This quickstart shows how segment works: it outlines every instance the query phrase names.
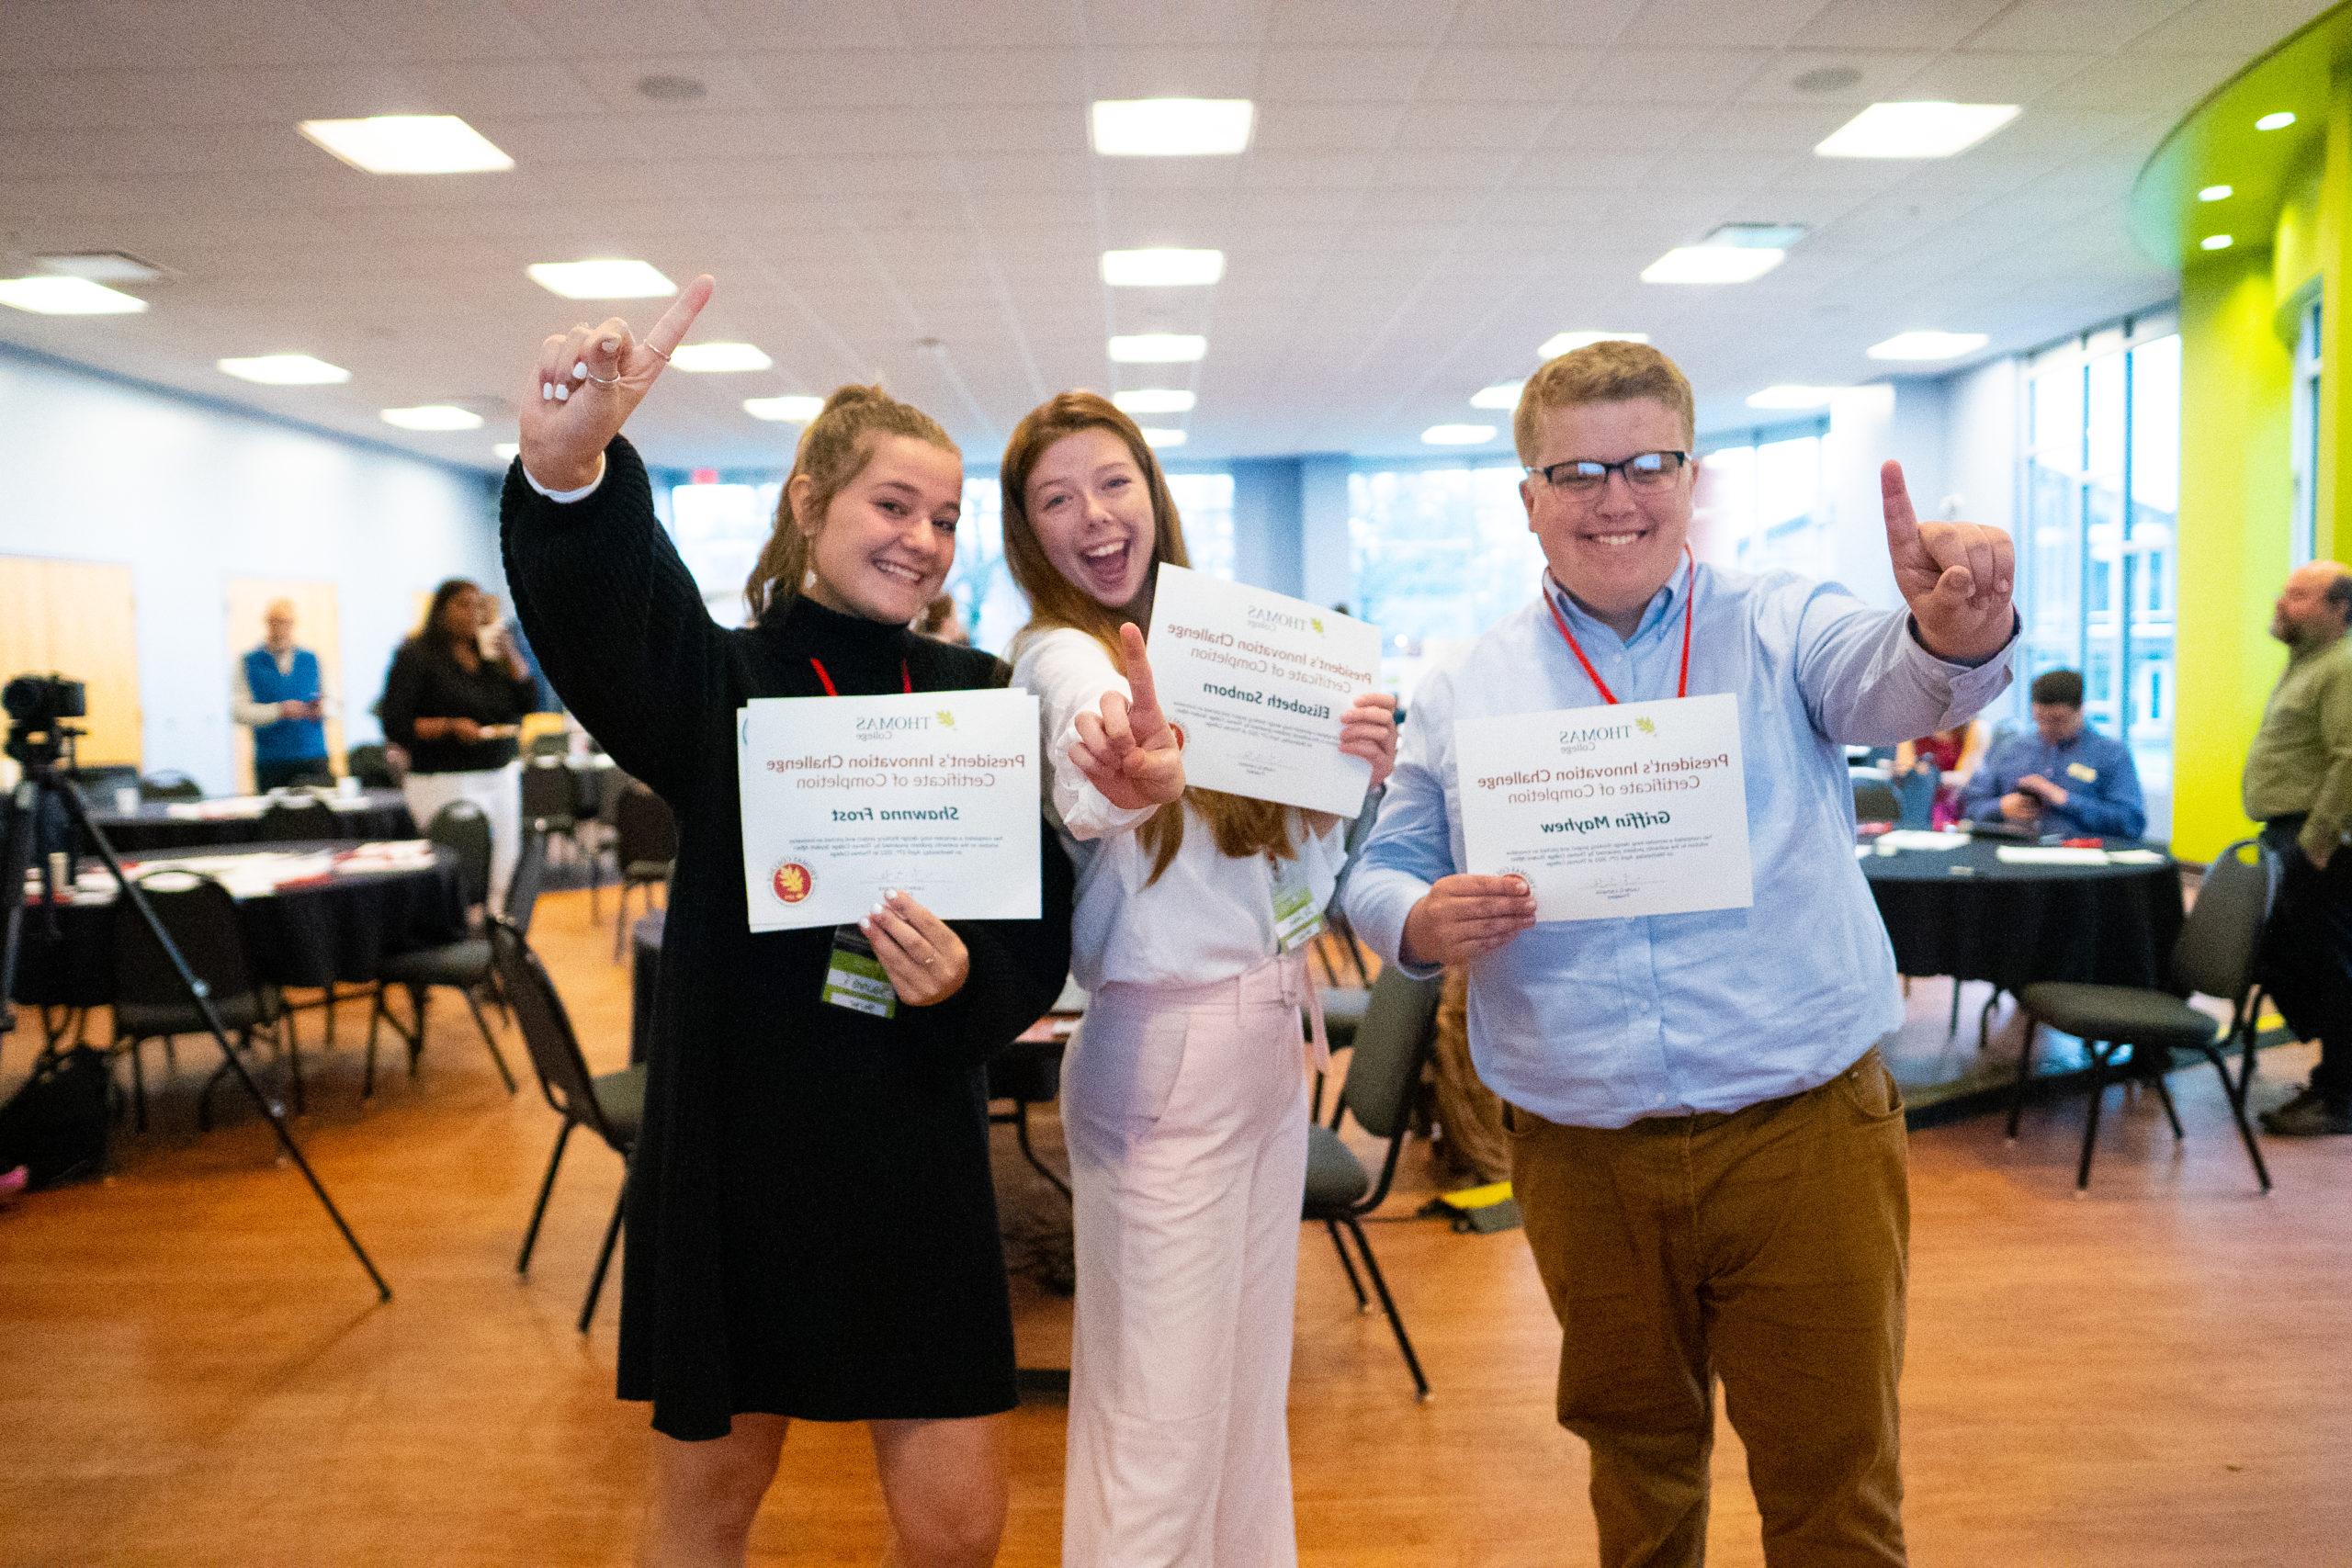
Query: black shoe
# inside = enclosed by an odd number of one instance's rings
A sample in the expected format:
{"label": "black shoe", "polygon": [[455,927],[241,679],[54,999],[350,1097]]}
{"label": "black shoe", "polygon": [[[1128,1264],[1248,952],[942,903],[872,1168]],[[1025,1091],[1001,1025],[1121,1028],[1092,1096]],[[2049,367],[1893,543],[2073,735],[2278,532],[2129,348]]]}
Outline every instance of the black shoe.
{"label": "black shoe", "polygon": [[2297,1089],[2293,1094],[2280,1103],[2259,1114],[2258,1119],[2267,1123],[2268,1117],[2301,1113],[2308,1108],[2324,1102],[2324,1097],[2318,1090],[2306,1086]]}
{"label": "black shoe", "polygon": [[2264,1113],[2258,1120],[2266,1131],[2276,1136],[2310,1136],[2352,1134],[2352,1105],[2326,1100],[2308,1090],[2277,1111]]}

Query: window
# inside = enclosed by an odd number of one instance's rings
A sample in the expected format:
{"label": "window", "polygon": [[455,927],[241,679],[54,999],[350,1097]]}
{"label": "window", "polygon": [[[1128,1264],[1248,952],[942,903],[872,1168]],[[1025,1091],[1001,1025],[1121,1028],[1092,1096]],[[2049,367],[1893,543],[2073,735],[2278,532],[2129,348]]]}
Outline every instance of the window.
{"label": "window", "polygon": [[1818,424],[1713,439],[1728,442],[1702,451],[1693,507],[1696,547],[1712,559],[1749,570],[1784,569],[1816,577],[1831,576],[1826,510],[1824,504],[1823,430]]}
{"label": "window", "polygon": [[1235,486],[1231,474],[1220,472],[1170,472],[1165,476],[1182,524],[1192,568],[1232,581],[1235,575],[1236,558],[1234,504]]}
{"label": "window", "polygon": [[1383,680],[1407,697],[1422,673],[1468,644],[1510,612],[1531,601],[1536,592],[1544,561],[1517,489],[1522,472],[1514,465],[1368,468],[1350,474],[1350,531],[1358,597],[1352,612],[1380,626],[1384,634]]}
{"label": "window", "polygon": [[2316,477],[2322,373],[2322,301],[2316,295],[2302,311],[2294,359],[2292,447],[2294,498],[2290,539],[2290,566],[2300,566],[2313,559],[2317,552],[2317,491]]}
{"label": "window", "polygon": [[2087,721],[2132,745],[2153,823],[2168,817],[2171,773],[2171,704],[2179,474],[2180,342],[2170,315],[2120,323],[2046,349],[2028,362],[2020,573],[2025,628],[2020,685],[2046,669],[2073,668],[2084,673]]}

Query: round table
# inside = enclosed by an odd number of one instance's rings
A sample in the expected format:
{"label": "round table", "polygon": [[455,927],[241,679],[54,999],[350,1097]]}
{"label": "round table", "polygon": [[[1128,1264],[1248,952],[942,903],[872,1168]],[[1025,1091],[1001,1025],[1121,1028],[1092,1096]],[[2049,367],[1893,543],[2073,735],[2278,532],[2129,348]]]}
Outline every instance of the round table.
{"label": "round table", "polygon": [[[170,850],[293,841],[292,836],[317,837],[311,813],[300,814],[305,819],[288,828],[284,814],[266,811],[249,816],[194,817],[172,813],[173,803],[149,802],[131,814],[93,809],[92,819],[119,855],[135,855]],[[400,790],[379,789],[365,791],[356,801],[328,800],[334,816],[334,838],[354,842],[414,839],[418,831]]]}
{"label": "round table", "polygon": [[[238,913],[257,980],[290,987],[317,987],[334,983],[372,983],[387,955],[456,940],[465,934],[466,915],[455,857],[446,850],[415,868],[337,870],[324,879],[238,898]],[[57,927],[52,934],[46,908],[29,905],[24,911],[21,952],[14,990],[19,1003],[82,1007],[108,1003],[113,992],[113,939],[121,912],[119,897],[84,897],[56,908]],[[275,846],[259,853],[349,850],[346,843],[311,841]],[[167,858],[151,858],[125,866],[134,876],[170,866]]]}
{"label": "round table", "polygon": [[[2094,865],[2010,863],[1999,859],[1997,840],[1975,839],[1951,850],[1903,850],[1892,854],[1866,853],[1859,861],[1890,935],[1899,973],[1991,982],[2012,994],[2040,981],[2075,981],[2137,987],[2161,987],[2185,915],[2177,864],[2167,855],[2154,863]],[[2130,850],[2143,846],[2114,840],[2108,848]]]}

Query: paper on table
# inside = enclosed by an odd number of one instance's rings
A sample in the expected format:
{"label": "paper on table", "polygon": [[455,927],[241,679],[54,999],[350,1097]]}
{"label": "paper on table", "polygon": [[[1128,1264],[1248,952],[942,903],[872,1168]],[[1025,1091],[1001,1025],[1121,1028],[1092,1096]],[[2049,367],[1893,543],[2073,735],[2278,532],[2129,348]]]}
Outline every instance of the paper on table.
{"label": "paper on table", "polygon": [[1996,850],[1997,858],[2004,863],[2034,864],[2103,865],[2109,863],[2109,852],[2098,849],[2056,846],[2014,846],[2003,845]]}
{"label": "paper on table", "polygon": [[1877,841],[1896,850],[1913,850],[1942,852],[1955,851],[1970,841],[1966,834],[1935,831],[1894,829],[1881,835]]}

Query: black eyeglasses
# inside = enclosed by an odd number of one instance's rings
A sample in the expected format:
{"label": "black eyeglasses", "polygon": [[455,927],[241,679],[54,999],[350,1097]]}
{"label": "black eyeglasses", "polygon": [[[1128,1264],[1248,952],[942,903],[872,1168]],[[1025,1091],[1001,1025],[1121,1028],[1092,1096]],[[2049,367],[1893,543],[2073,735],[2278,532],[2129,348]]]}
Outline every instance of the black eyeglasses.
{"label": "black eyeglasses", "polygon": [[1590,494],[1602,489],[1611,472],[1622,474],[1630,487],[1638,491],[1656,491],[1668,486],[1690,458],[1686,451],[1668,450],[1641,453],[1613,463],[1591,459],[1573,459],[1527,470],[1556,491],[1568,494]]}

